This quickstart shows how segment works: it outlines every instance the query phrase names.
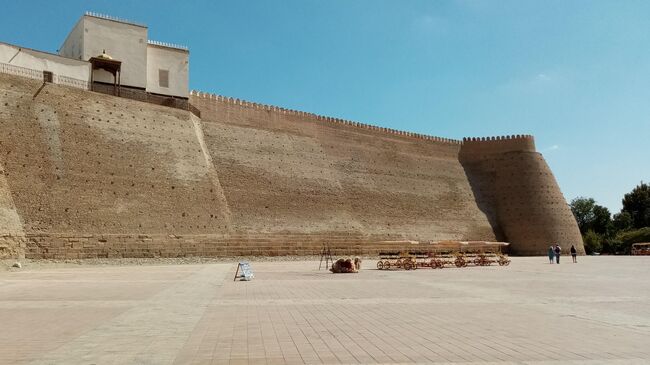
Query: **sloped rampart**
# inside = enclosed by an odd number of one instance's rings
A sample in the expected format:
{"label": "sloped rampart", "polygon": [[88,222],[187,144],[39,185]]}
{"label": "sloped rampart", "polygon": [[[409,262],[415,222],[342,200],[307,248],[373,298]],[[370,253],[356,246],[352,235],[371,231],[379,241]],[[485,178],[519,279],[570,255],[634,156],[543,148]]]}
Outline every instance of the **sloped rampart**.
{"label": "sloped rampart", "polygon": [[7,75],[0,75],[0,160],[12,198],[26,233],[139,234],[171,234],[221,233],[229,231],[228,210],[213,165],[208,161],[196,130],[200,128],[188,112],[39,82]]}
{"label": "sloped rampart", "polygon": [[584,253],[583,242],[574,217],[549,167],[541,154],[536,151],[533,137],[528,135],[465,139],[460,152],[460,160],[465,168],[479,205],[483,211],[494,219],[494,224],[498,229],[500,238],[511,243],[510,249],[513,253],[523,255],[543,255],[551,244],[559,244],[566,252],[574,244],[580,253]]}

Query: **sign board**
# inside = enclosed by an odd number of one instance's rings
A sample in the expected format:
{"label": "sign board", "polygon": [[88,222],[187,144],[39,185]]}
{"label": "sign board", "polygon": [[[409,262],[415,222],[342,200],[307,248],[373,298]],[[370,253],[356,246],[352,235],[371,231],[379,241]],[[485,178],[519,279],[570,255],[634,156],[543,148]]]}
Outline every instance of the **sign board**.
{"label": "sign board", "polygon": [[234,281],[238,278],[242,278],[243,280],[248,281],[253,280],[254,276],[250,263],[246,262],[239,262],[237,270],[235,274]]}

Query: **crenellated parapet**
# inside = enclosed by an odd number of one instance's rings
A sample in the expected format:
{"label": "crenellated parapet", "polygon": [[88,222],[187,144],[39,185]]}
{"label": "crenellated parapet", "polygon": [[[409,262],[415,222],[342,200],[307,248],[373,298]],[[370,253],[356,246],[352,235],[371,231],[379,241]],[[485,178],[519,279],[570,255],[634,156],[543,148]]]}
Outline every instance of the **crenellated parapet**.
{"label": "crenellated parapet", "polygon": [[464,137],[463,140],[464,143],[470,144],[474,142],[484,142],[503,141],[507,141],[518,140],[523,141],[534,140],[534,137],[531,135],[508,135],[504,136],[499,136],[477,137]]}
{"label": "crenellated parapet", "polygon": [[463,138],[460,154],[465,156],[480,155],[486,155],[498,153],[515,152],[536,152],[534,137],[531,135],[508,135],[506,136],[476,137],[471,137]]}
{"label": "crenellated parapet", "polygon": [[[295,116],[309,120],[359,128],[388,134],[425,140],[434,142],[457,145],[461,145],[463,142],[459,140],[434,136],[389,128],[343,119],[328,116],[270,105],[252,102],[236,98],[228,97],[216,94],[192,90],[190,93],[190,98],[196,98],[204,102],[224,103],[235,106],[240,106],[243,108],[247,108]],[[194,101],[193,104],[201,104]]]}

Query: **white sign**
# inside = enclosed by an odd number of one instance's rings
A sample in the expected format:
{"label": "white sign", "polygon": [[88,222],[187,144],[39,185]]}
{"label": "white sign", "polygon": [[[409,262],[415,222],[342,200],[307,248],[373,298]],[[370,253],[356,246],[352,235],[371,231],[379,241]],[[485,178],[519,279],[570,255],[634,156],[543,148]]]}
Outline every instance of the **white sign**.
{"label": "white sign", "polygon": [[237,270],[233,281],[234,281],[238,278],[242,278],[243,280],[248,281],[253,280],[254,276],[252,269],[249,263],[247,262],[239,262]]}

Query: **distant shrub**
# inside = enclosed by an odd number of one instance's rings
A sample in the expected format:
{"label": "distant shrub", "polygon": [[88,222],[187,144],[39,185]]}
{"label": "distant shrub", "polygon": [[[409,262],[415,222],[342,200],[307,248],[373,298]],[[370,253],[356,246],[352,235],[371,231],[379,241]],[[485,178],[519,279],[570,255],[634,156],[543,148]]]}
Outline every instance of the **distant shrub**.
{"label": "distant shrub", "polygon": [[612,238],[613,237],[609,237],[602,240],[602,248],[601,253],[611,254],[613,255],[620,254],[627,255],[631,253],[631,245],[624,243],[616,237]]}
{"label": "distant shrub", "polygon": [[585,250],[587,254],[592,254],[601,251],[602,247],[602,237],[598,234],[592,230],[588,230],[583,237],[584,244]]}
{"label": "distant shrub", "polygon": [[638,229],[620,232],[619,233],[616,238],[625,244],[630,245],[633,243],[644,242],[650,242],[650,227],[646,227]]}

